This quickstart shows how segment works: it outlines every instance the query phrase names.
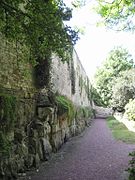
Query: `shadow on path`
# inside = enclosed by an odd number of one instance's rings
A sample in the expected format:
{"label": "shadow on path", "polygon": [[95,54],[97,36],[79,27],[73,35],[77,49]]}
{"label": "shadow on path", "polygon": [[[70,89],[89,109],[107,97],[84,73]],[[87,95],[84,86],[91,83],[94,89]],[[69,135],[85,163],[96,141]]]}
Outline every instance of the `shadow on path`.
{"label": "shadow on path", "polygon": [[59,152],[53,156],[51,160],[41,165],[39,172],[31,174],[31,180],[122,180],[127,179],[127,174],[123,171],[127,168],[129,159],[128,153],[135,149],[135,145],[126,144],[120,141],[116,141],[112,136],[111,132],[107,126],[105,119],[95,119],[92,123],[91,127],[88,128],[84,133],[77,137],[75,137],[65,144]]}

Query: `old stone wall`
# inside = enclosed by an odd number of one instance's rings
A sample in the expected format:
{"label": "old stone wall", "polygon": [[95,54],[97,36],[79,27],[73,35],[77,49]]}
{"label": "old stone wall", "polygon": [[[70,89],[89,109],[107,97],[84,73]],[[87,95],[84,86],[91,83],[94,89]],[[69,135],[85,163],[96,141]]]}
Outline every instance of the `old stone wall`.
{"label": "old stone wall", "polygon": [[[61,94],[65,95],[74,102],[75,105],[80,106],[91,106],[91,104],[89,96],[91,85],[84,69],[75,50],[73,52],[73,59],[68,62],[69,63],[65,62],[63,63],[58,57],[54,56],[53,55],[52,62],[52,82],[54,91],[58,91]],[[74,92],[73,93],[72,88],[74,88]]]}
{"label": "old stone wall", "polygon": [[32,91],[32,89],[34,89],[33,83],[32,72],[32,66],[29,62],[29,50],[25,47],[16,42],[17,43],[13,43],[9,42],[0,34],[0,86],[11,89],[21,90],[28,91],[28,90]]}
{"label": "old stone wall", "polygon": [[0,179],[15,179],[18,175],[23,173],[28,169],[32,167],[38,167],[41,161],[48,160],[52,152],[56,152],[62,145],[65,142],[71,137],[81,132],[88,126],[93,114],[90,103],[89,89],[90,87],[88,79],[75,52],[73,60],[68,63],[62,64],[57,56],[53,59],[52,70],[52,80],[53,88],[51,89],[43,88],[37,89],[34,84],[33,77],[33,69],[30,62],[28,61],[29,57],[29,52],[26,48],[16,44],[7,42],[4,38],[1,37],[0,56],[0,129]]}

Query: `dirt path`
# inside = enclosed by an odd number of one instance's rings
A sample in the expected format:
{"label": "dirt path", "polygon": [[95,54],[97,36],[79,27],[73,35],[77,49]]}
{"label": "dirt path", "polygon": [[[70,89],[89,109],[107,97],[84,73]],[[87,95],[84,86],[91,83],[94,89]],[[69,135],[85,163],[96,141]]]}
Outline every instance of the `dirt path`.
{"label": "dirt path", "polygon": [[40,168],[39,172],[32,174],[31,179],[34,180],[122,180],[127,179],[127,175],[124,171],[127,167],[129,158],[128,153],[135,149],[135,145],[129,145],[122,142],[114,140],[110,131],[108,128],[104,119],[97,119],[93,121],[93,122],[91,127],[86,130],[84,134],[74,138],[65,144],[61,150],[48,162],[44,163]]}

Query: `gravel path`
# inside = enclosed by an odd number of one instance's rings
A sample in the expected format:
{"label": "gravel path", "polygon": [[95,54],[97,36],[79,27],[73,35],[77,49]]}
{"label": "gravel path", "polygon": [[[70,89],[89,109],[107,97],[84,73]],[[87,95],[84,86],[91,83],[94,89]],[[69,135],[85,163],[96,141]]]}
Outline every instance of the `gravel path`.
{"label": "gravel path", "polygon": [[92,122],[91,126],[81,135],[72,139],[64,145],[60,151],[55,155],[53,157],[49,162],[45,162],[40,168],[39,172],[32,173],[31,180],[122,180],[127,179],[127,173],[123,171],[127,168],[129,159],[128,153],[135,149],[135,145],[131,145],[123,143],[124,142],[114,140],[112,136],[111,132],[107,126],[104,119],[97,119]]}

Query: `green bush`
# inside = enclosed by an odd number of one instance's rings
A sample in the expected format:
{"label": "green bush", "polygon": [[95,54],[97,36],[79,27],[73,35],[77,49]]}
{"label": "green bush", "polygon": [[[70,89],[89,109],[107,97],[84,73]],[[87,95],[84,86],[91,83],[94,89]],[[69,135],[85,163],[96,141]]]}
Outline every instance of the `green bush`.
{"label": "green bush", "polygon": [[63,115],[61,114],[67,113],[69,119],[72,120],[74,118],[75,114],[75,108],[71,100],[70,100],[65,96],[57,95],[56,98],[56,102],[58,106],[58,115]]}
{"label": "green bush", "polygon": [[106,106],[102,98],[99,93],[98,93],[96,88],[92,87],[91,88],[91,97],[95,105],[99,106],[106,107]]}
{"label": "green bush", "polygon": [[56,95],[56,102],[58,109],[58,113],[57,111],[58,116],[60,116],[64,114],[67,114],[68,118],[70,121],[71,122],[75,116],[76,120],[77,119],[85,118],[94,117],[94,110],[90,109],[90,107],[76,107],[75,109],[75,107],[72,102],[72,101],[67,98],[66,96]]}
{"label": "green bush", "polygon": [[95,114],[93,113],[95,113],[93,109],[90,109],[90,107],[78,107],[76,110],[76,119],[85,118],[90,118],[94,117]]}
{"label": "green bush", "polygon": [[129,120],[134,120],[135,122],[135,99],[133,100],[129,100],[129,102],[130,103],[126,104],[125,109],[125,113],[127,116]]}
{"label": "green bush", "polygon": [[129,165],[127,170],[129,174],[129,178],[127,179],[131,180],[135,180],[135,151],[134,151],[130,153],[129,152],[129,156],[132,158],[129,162]]}

